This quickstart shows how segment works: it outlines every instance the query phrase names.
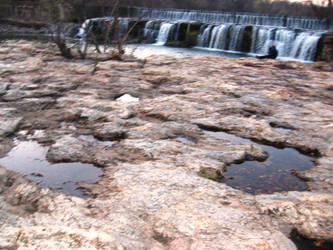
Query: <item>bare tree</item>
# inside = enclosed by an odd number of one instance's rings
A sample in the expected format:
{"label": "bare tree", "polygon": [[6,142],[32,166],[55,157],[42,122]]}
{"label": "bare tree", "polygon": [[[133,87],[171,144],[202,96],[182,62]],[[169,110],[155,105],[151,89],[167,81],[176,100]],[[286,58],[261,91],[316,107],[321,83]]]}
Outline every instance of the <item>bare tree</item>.
{"label": "bare tree", "polygon": [[49,28],[53,36],[54,41],[57,45],[60,51],[62,56],[69,59],[73,58],[71,51],[71,49],[67,47],[64,32],[64,22],[66,15],[65,11],[71,9],[71,5],[67,1],[63,0],[40,0],[41,16],[44,19],[49,23]]}
{"label": "bare tree", "polygon": [[[104,52],[106,52],[110,44],[116,44],[116,49],[111,51],[110,59],[115,59],[122,60],[124,53],[125,53],[124,46],[127,43],[129,36],[136,26],[142,19],[142,18],[148,14],[150,10],[142,14],[142,16],[137,18],[135,22],[131,24],[125,34],[121,34],[120,29],[120,0],[114,0],[109,19],[107,18],[102,22],[104,27]],[[88,45],[91,41],[95,46],[97,51],[100,52],[98,48],[98,42],[94,33],[89,25],[85,25],[84,30],[85,28],[85,39],[83,48],[79,52],[82,58],[86,57]],[[109,39],[112,33],[112,40]]]}

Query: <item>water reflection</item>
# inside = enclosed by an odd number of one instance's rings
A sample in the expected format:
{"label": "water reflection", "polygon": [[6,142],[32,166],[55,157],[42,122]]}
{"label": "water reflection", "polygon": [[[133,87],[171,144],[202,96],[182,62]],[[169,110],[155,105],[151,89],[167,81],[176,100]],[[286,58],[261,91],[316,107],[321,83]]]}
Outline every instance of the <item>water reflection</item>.
{"label": "water reflection", "polygon": [[291,173],[295,170],[308,170],[313,167],[315,158],[301,154],[296,150],[292,148],[277,148],[266,145],[257,144],[250,140],[246,139],[230,134],[223,132],[217,132],[205,131],[205,133],[218,139],[228,140],[234,143],[251,143],[263,148],[269,155],[269,157],[265,162],[250,161],[246,161],[240,164],[235,164],[228,166],[227,170],[224,174],[225,177],[224,182],[230,186],[252,194],[271,193],[281,191],[302,191],[307,190],[306,184]]}
{"label": "water reflection", "polygon": [[7,155],[6,157],[0,159],[0,164],[8,169],[19,173],[26,176],[27,178],[43,187],[53,188],[67,194],[83,197],[87,196],[81,189],[77,189],[79,183],[94,184],[98,179],[100,174],[102,174],[102,170],[91,164],[75,163],[68,163],[50,164],[46,159],[46,155],[48,148],[42,146],[36,142],[32,141],[20,141]]}

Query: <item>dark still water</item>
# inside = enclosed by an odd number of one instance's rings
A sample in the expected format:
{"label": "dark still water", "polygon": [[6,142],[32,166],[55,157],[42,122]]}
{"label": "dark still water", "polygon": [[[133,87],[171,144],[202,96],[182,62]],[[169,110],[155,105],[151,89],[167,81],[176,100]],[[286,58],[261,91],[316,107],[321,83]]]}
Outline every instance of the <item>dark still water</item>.
{"label": "dark still water", "polygon": [[92,184],[98,181],[100,173],[102,175],[102,170],[91,164],[75,163],[65,163],[51,164],[46,159],[46,155],[48,148],[41,145],[34,141],[18,141],[13,149],[8,153],[6,157],[0,159],[0,164],[8,169],[19,173],[25,176],[30,180],[38,184],[43,187],[51,188],[63,193],[76,196],[83,197],[87,196],[83,190],[77,187],[78,185],[83,183],[88,184]]}
{"label": "dark still water", "polygon": [[300,153],[296,150],[292,148],[277,148],[265,145],[257,144],[248,139],[241,138],[234,135],[223,132],[218,132],[204,131],[208,134],[219,139],[229,140],[235,143],[248,143],[255,144],[265,150],[269,155],[268,159],[264,162],[252,161],[246,161],[240,164],[234,164],[227,167],[227,170],[224,174],[224,182],[231,187],[242,190],[245,192],[253,194],[259,194],[286,191],[304,191],[308,189],[306,183],[293,175],[293,171],[308,170],[314,167],[315,158]]}

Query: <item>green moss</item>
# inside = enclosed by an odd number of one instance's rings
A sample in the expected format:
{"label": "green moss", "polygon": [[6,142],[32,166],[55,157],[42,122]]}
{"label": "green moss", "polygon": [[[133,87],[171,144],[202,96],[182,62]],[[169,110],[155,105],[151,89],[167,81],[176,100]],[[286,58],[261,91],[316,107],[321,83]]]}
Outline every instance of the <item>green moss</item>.
{"label": "green moss", "polygon": [[80,85],[80,83],[76,83],[72,86],[72,90],[76,90]]}
{"label": "green moss", "polygon": [[223,179],[223,175],[221,171],[213,168],[207,167],[202,167],[198,173],[199,176],[205,178],[215,181],[219,182]]}

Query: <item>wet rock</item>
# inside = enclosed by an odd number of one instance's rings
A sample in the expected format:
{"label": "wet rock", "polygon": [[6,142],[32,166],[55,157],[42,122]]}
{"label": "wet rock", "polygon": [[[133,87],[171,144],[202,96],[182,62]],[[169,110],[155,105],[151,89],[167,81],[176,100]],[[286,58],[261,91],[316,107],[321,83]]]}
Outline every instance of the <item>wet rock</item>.
{"label": "wet rock", "polygon": [[198,174],[200,176],[204,178],[206,178],[215,181],[221,181],[223,177],[223,175],[220,170],[217,170],[213,168],[201,168]]}
{"label": "wet rock", "polygon": [[[93,75],[95,53],[83,61],[65,61],[54,53],[55,45],[27,41],[13,42],[2,42],[0,66],[6,71],[0,71],[0,91],[7,91],[0,98],[0,156],[6,154],[13,144],[12,134],[17,134],[22,139],[38,140],[49,146],[48,159],[53,162],[85,162],[104,167],[98,183],[80,185],[94,196],[86,199],[61,194],[26,181],[21,177],[0,167],[0,248],[73,248],[184,249],[218,249],[222,246],[226,249],[297,249],[288,237],[293,228],[308,238],[325,240],[332,239],[332,201],[333,113],[331,89],[332,77],[327,70],[296,62],[259,61],[252,58],[233,59],[209,56],[197,58],[192,57],[178,58],[167,56],[155,56],[147,58],[143,68],[140,62],[99,61]],[[207,171],[219,178],[230,164],[246,161],[257,161],[266,159],[268,155],[260,144],[254,144],[251,140],[271,145],[292,147],[316,157],[314,169],[295,173],[304,179],[312,191],[275,193],[268,195],[251,195],[222,183],[202,178],[198,173]],[[126,102],[119,101],[126,94],[134,101]],[[214,132],[224,132],[227,136],[222,138],[215,137]]]}
{"label": "wet rock", "polygon": [[44,62],[39,58],[30,57],[25,60],[11,64],[7,64],[6,67],[1,69],[0,74],[1,75],[8,75],[22,73],[26,73],[36,71],[40,69],[44,64]]}
{"label": "wet rock", "polygon": [[2,119],[0,117],[0,136],[7,136],[11,135],[16,132],[19,126],[22,121],[22,118],[18,118]]}
{"label": "wet rock", "polygon": [[306,179],[309,186],[311,190],[325,190],[329,191],[332,187],[333,183],[333,176],[332,172],[333,166],[333,158],[325,157],[323,157],[317,161],[317,163],[316,167],[307,171],[297,172],[297,176],[298,176],[303,179]]}
{"label": "wet rock", "polygon": [[0,157],[2,157],[7,153],[8,153],[13,145],[13,142],[9,139],[4,139],[0,138]]}
{"label": "wet rock", "polygon": [[124,162],[139,163],[150,160],[151,156],[144,151],[139,148],[133,147],[133,146],[120,143],[121,144],[117,144],[106,150],[101,151],[97,151],[95,155],[94,154],[95,159],[96,159],[94,163],[100,166],[104,166],[118,164]]}
{"label": "wet rock", "polygon": [[91,152],[90,143],[84,140],[81,140],[70,135],[66,135],[55,142],[49,149],[47,153],[47,159],[51,162],[91,162]]}
{"label": "wet rock", "polygon": [[332,223],[330,223],[333,216],[331,208],[333,200],[333,195],[320,192],[290,192],[285,194],[274,194],[269,197],[262,195],[256,197],[260,211],[264,213],[273,215],[282,218],[285,223],[294,225],[300,233],[308,238],[319,239],[333,239],[332,230]]}
{"label": "wet rock", "polygon": [[95,130],[94,135],[96,138],[105,141],[118,141],[126,138],[127,136],[127,131],[124,127],[123,129],[120,124],[114,123],[105,123],[100,126]]}
{"label": "wet rock", "polygon": [[160,123],[160,120],[164,120],[162,116],[162,118],[157,115],[149,115],[140,118],[150,120],[157,122],[147,122],[141,125],[142,126],[137,126],[131,129],[128,134],[128,137],[132,139],[146,138],[161,139],[175,139],[182,136],[186,136],[194,138],[198,138],[201,132],[197,126],[190,124],[185,124],[174,122],[166,122]]}
{"label": "wet rock", "polygon": [[125,110],[120,110],[119,117],[119,118],[124,119],[129,119],[134,117],[135,115],[136,114],[132,111],[128,109],[123,109]]}
{"label": "wet rock", "polygon": [[316,59],[323,60],[324,60],[328,62],[332,62],[333,60],[333,33],[329,33],[324,35],[323,39],[321,39],[322,48],[320,52],[318,54],[318,58]]}
{"label": "wet rock", "polygon": [[39,211],[46,212],[48,209],[48,202],[50,197],[52,197],[52,194],[49,194],[48,190],[43,190],[25,179],[17,174],[7,170],[0,165],[0,193],[4,200],[9,205],[4,205],[8,211],[8,216],[12,216],[12,214],[23,216]]}

